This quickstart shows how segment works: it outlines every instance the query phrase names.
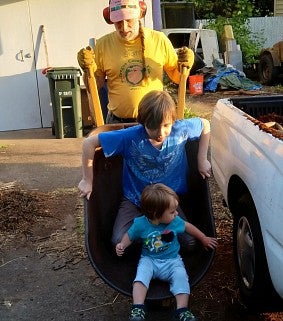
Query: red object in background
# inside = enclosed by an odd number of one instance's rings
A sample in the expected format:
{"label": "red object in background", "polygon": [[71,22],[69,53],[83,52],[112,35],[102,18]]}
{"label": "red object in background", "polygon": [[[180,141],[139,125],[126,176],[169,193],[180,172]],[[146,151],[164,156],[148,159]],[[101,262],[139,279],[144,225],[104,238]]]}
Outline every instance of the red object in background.
{"label": "red object in background", "polygon": [[43,75],[46,75],[47,71],[53,68],[51,67],[47,67],[43,69],[42,72]]}

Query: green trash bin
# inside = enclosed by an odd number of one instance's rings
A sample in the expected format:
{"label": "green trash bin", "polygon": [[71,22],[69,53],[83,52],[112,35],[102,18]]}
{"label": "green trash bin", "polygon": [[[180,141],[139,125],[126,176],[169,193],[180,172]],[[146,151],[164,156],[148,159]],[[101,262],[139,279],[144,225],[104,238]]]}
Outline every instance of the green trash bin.
{"label": "green trash bin", "polygon": [[57,68],[52,68],[47,71],[46,75],[49,80],[50,91],[53,113],[54,122],[52,128],[54,130],[56,138],[77,138],[83,136],[83,129],[81,105],[81,98],[80,79],[81,73],[80,69],[73,67],[55,67]]}

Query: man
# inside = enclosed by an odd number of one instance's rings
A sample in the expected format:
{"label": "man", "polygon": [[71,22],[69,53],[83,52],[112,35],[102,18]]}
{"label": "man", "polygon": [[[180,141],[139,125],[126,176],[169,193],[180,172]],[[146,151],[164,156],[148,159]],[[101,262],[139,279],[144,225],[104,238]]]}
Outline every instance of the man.
{"label": "man", "polygon": [[[107,78],[108,98],[108,111],[106,123],[129,122],[135,122],[137,117],[138,105],[142,97],[150,91],[163,89],[163,72],[165,71],[171,80],[178,84],[180,79],[180,64],[191,67],[194,62],[194,52],[186,47],[186,56],[182,55],[178,63],[178,56],[169,39],[162,33],[142,26],[141,19],[146,15],[146,6],[143,1],[133,0],[110,0],[109,5],[104,11],[104,16],[107,22],[114,24],[116,31],[106,35],[97,40],[94,50],[89,47],[78,52],[78,60],[79,64],[84,71],[89,67],[93,68],[98,89],[102,88]],[[86,77],[84,74],[84,80],[87,86]]]}

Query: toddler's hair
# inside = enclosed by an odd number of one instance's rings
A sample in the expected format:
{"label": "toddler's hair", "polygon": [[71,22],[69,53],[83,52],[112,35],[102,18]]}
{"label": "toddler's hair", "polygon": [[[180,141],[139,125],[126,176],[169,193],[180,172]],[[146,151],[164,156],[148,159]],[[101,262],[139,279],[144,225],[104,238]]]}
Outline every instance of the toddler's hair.
{"label": "toddler's hair", "polygon": [[179,198],[177,194],[173,190],[167,186],[161,183],[155,183],[157,184],[152,184],[145,187],[141,195],[141,211],[147,218],[152,219],[157,219],[161,218],[165,210],[169,208],[172,203],[172,199],[176,199],[179,203]]}

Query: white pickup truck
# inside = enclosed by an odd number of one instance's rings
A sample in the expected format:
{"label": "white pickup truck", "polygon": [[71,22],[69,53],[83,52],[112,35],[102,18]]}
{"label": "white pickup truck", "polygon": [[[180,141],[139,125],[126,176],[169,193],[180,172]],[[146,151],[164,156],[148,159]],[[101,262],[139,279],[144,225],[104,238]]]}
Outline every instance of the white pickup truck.
{"label": "white pickup truck", "polygon": [[282,129],[283,109],[283,96],[273,96],[258,96],[221,99],[216,103],[211,122],[211,159],[214,176],[233,217],[233,240],[235,261],[241,296],[244,304],[253,311],[283,311],[283,133]]}

